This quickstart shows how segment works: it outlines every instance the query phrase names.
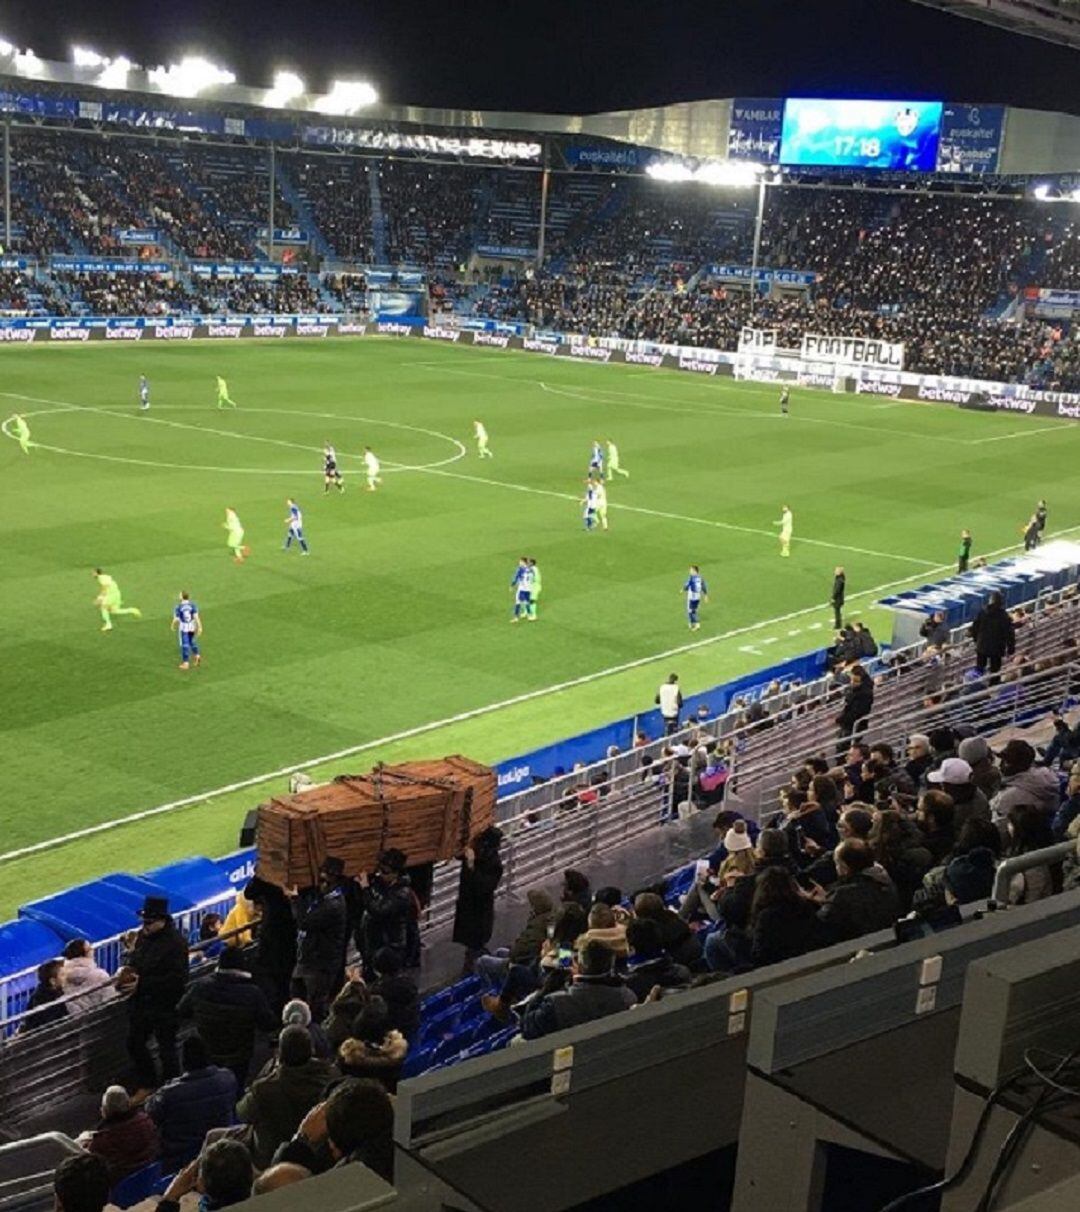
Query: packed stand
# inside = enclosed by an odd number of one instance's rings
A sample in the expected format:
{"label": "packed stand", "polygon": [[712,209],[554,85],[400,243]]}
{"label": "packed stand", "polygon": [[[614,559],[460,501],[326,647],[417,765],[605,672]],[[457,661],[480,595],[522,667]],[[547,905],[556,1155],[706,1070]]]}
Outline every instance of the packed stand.
{"label": "packed stand", "polygon": [[[266,153],[243,153],[216,148],[212,149],[189,145],[174,160],[178,172],[191,182],[205,210],[212,214],[224,229],[234,232],[253,249],[257,241],[257,230],[267,226],[269,214],[269,167]],[[275,228],[288,228],[297,225],[297,216],[283,195],[278,181],[275,191]]]}
{"label": "packed stand", "polygon": [[142,316],[158,316],[193,310],[194,298],[183,283],[169,274],[119,273],[96,271],[53,271],[52,278],[74,304],[82,304],[85,310],[95,315]]}
{"label": "packed stand", "polygon": [[452,270],[470,256],[484,178],[491,171],[463,166],[431,165],[420,162],[388,159],[382,162],[379,169],[383,211],[386,219],[386,258],[393,265],[419,265],[431,272]]}
{"label": "packed stand", "polygon": [[193,288],[195,310],[204,314],[227,313],[238,314],[320,312],[329,310],[306,274],[283,274],[269,279],[262,279],[249,276],[221,279],[195,278]]}
{"label": "packed stand", "polygon": [[318,228],[336,256],[345,260],[366,263],[373,261],[370,172],[378,172],[376,161],[351,157],[318,156],[310,158],[282,158],[282,164],[293,177],[299,194],[311,209]]}

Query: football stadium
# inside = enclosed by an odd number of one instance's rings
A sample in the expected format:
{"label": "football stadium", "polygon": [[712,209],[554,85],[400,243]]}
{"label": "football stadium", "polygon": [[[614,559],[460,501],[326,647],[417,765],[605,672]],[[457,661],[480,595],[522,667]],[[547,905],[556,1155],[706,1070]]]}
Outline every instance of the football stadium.
{"label": "football stadium", "polygon": [[[1080,9],[1073,3],[886,0],[879,18],[893,57],[863,64],[857,30],[823,86],[811,65],[858,6],[844,0],[783,23],[776,13],[651,11],[626,67],[602,66],[550,103],[563,32],[532,49],[524,15],[499,32],[406,13],[392,39],[374,4],[347,18],[319,14],[291,54],[238,32],[256,8],[152,30],[134,5],[55,33],[0,5],[0,430],[5,788],[0,813],[0,1209],[94,1212],[127,1208],[567,1212],[677,1208],[703,1198],[722,1212],[1063,1209],[1080,1203],[1080,478]],[[722,64],[689,48],[680,74],[655,47],[696,33],[701,53],[730,38]],[[368,37],[371,69],[331,67]],[[777,37],[782,65],[748,49]]]}

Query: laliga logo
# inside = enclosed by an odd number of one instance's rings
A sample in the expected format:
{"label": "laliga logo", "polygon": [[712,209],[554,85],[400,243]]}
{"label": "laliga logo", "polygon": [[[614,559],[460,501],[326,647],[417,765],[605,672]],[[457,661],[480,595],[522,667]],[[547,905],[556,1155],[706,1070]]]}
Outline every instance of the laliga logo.
{"label": "laliga logo", "polygon": [[513,767],[513,768],[499,775],[497,782],[500,787],[505,786],[513,785],[523,781],[530,777],[530,768],[527,764]]}

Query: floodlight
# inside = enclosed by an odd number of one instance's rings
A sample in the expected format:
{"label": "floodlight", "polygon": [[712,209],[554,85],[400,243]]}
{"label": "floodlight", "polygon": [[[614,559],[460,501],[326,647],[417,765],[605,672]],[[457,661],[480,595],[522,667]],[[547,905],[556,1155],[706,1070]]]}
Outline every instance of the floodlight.
{"label": "floodlight", "polygon": [[76,46],[72,48],[72,60],[75,66],[88,68],[99,67],[106,67],[110,61],[107,57],[101,55],[97,52],[87,48]]}
{"label": "floodlight", "polygon": [[290,101],[306,93],[307,87],[304,80],[297,73],[287,70],[280,70],[275,72],[273,86],[266,94],[264,101],[267,106],[277,108],[283,107]]}
{"label": "floodlight", "polygon": [[6,39],[0,38],[0,57],[6,57],[10,56],[14,53],[15,49],[14,45],[7,41]]}
{"label": "floodlight", "polygon": [[764,176],[763,167],[754,163],[729,160],[709,162],[700,166],[694,174],[694,179],[708,184],[740,188],[756,186]]}
{"label": "floodlight", "polygon": [[134,65],[125,56],[119,56],[114,60],[108,63],[99,74],[95,82],[98,87],[113,89],[126,89],[128,82],[128,76]]}
{"label": "floodlight", "polygon": [[646,166],[647,174],[656,179],[666,181],[681,181],[693,179],[693,171],[686,165],[676,161],[655,161]]}
{"label": "floodlight", "polygon": [[1049,200],[1051,193],[1050,186],[1044,183],[1036,186],[1033,191],[1034,197],[1041,201]]}
{"label": "floodlight", "polygon": [[35,76],[40,74],[44,67],[43,61],[38,57],[32,49],[28,48],[24,52],[15,52],[14,59],[15,69],[20,75]]}
{"label": "floodlight", "polygon": [[235,83],[235,74],[213,64],[202,56],[187,56],[178,63],[158,67],[149,71],[149,80],[164,92],[178,97],[191,97],[208,88]]}
{"label": "floodlight", "polygon": [[370,83],[359,81],[350,81],[334,80],[330,90],[315,107],[320,112],[341,115],[349,115],[366,106],[376,103],[379,95]]}

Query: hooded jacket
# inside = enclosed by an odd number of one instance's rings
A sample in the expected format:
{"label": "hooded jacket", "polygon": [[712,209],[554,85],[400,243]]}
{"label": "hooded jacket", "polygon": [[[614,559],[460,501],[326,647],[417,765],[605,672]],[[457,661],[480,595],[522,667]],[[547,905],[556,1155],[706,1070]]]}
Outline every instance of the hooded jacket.
{"label": "hooded jacket", "polygon": [[351,1038],[346,1039],[339,1048],[336,1064],[343,1077],[368,1078],[379,1081],[390,1095],[396,1093],[397,1085],[408,1050],[408,1043],[399,1031],[391,1029],[378,1044]]}
{"label": "hooded jacket", "polygon": [[1049,819],[1057,810],[1061,797],[1059,779],[1053,771],[1045,767],[1033,767],[1028,770],[1006,775],[1003,780],[1001,789],[991,802],[991,810],[994,821],[1002,821],[1012,807],[1020,805],[1032,805],[1042,810]]}
{"label": "hooded jacket", "polygon": [[168,1082],[147,1100],[146,1110],[158,1127],[162,1142],[162,1168],[167,1173],[175,1172],[199,1154],[208,1130],[232,1124],[237,1092],[236,1076],[229,1069],[212,1065],[189,1071]]}
{"label": "hooded jacket", "polygon": [[112,999],[117,995],[108,972],[96,964],[92,956],[81,956],[65,960],[62,975],[65,996],[71,997],[75,994],[86,994],[68,1002],[70,1013],[81,1013]]}
{"label": "hooded jacket", "polygon": [[178,1012],[181,1018],[193,1018],[196,1028],[212,1060],[219,1065],[237,1066],[250,1059],[253,1053],[256,1031],[272,1031],[280,1024],[262,990],[245,971],[219,970],[191,985],[179,1003]]}

